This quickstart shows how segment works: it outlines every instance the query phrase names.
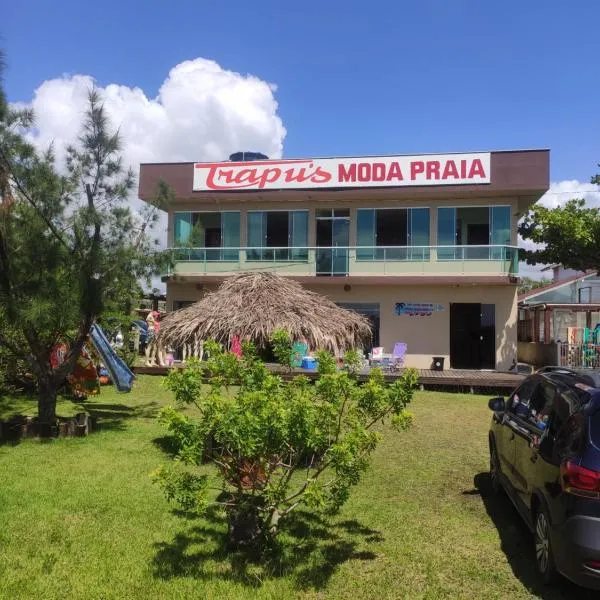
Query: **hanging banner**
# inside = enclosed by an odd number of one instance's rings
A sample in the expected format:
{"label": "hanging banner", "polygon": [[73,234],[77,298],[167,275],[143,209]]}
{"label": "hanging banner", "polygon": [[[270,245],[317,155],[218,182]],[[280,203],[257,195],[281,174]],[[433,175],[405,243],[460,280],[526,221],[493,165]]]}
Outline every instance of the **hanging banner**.
{"label": "hanging banner", "polygon": [[431,316],[433,312],[444,311],[442,304],[421,303],[407,303],[401,302],[395,304],[395,315],[420,316]]}
{"label": "hanging banner", "polygon": [[194,163],[193,191],[203,191],[336,188],[422,186],[444,185],[487,184],[491,182],[491,164],[490,153],[365,157],[329,158],[247,161],[242,162]]}

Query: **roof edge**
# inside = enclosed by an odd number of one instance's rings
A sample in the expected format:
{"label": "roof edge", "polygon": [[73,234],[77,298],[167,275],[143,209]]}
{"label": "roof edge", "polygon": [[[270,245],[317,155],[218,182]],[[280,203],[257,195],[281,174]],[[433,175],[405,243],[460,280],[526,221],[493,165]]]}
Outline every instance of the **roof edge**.
{"label": "roof edge", "polygon": [[[472,154],[484,154],[488,153],[492,154],[542,152],[550,152],[550,148],[525,148],[521,149],[487,150],[474,150],[454,151],[442,152],[444,151],[428,152],[406,153],[378,154],[350,155],[306,156],[271,158],[267,160],[313,160],[363,158],[379,158],[409,156],[430,156],[449,155]],[[180,165],[210,163],[220,162],[226,163],[232,161],[224,160],[216,160],[212,161],[170,161],[164,162],[160,161],[154,162],[141,162],[139,166],[150,165]],[[261,159],[253,162],[262,162]]]}

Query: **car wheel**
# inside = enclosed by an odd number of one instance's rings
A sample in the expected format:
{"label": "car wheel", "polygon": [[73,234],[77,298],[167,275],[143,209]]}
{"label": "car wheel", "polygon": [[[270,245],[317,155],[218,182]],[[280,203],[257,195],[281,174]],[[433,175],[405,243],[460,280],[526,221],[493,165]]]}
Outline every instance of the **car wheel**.
{"label": "car wheel", "polygon": [[497,452],[496,447],[494,441],[490,441],[490,472],[491,484],[494,494],[500,494],[502,490],[502,486],[500,482],[500,466]]}
{"label": "car wheel", "polygon": [[545,584],[550,584],[556,579],[556,572],[551,544],[550,533],[550,520],[547,511],[541,506],[535,515],[534,530],[534,545],[536,557],[536,569]]}

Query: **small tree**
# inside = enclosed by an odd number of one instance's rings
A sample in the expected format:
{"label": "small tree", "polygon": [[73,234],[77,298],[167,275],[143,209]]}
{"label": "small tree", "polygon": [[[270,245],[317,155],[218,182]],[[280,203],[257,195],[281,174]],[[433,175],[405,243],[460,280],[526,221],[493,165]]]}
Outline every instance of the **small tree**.
{"label": "small tree", "polygon": [[[374,368],[365,384],[359,384],[353,368],[337,371],[335,358],[325,352],[319,352],[318,380],[313,385],[305,376],[298,376],[288,383],[269,371],[256,357],[253,346],[245,343],[241,360],[212,342],[207,344],[210,357],[205,363],[193,362],[185,369],[171,372],[166,381],[180,405],[194,404],[199,412],[199,419],[191,419],[172,407],[162,410],[161,417],[177,441],[178,453],[173,464],[161,467],[155,474],[168,498],[187,510],[202,512],[212,503],[224,507],[229,525],[230,546],[260,545],[276,535],[282,520],[300,505],[322,510],[337,510],[342,506],[370,463],[370,457],[382,436],[374,427],[388,420],[399,429],[411,424],[411,415],[406,410],[416,386],[417,372],[409,370],[391,384],[386,383],[380,370]],[[217,497],[211,486],[211,477],[196,468],[205,456],[218,470]],[[278,333],[278,346],[282,347],[282,337]]]}
{"label": "small tree", "polygon": [[[140,279],[147,278],[159,269],[163,258],[147,235],[148,230],[157,219],[156,208],[150,208],[144,213],[134,213],[126,203],[134,185],[133,172],[123,168],[119,132],[112,132],[98,92],[91,89],[81,135],[75,144],[67,148],[66,175],[57,173],[52,149],[40,155],[21,133],[33,125],[33,116],[30,111],[14,111],[0,100],[0,349],[28,365],[36,381],[38,393],[38,418],[43,425],[55,422],[57,391],[74,366],[88,335],[91,324],[105,311],[129,314],[131,301],[138,293]],[[54,369],[50,362],[50,355],[57,341],[64,336],[70,337],[70,348],[63,364]]]}
{"label": "small tree", "polygon": [[[543,264],[556,263],[577,271],[600,270],[600,208],[587,206],[584,199],[572,199],[563,205],[555,208],[548,208],[539,204],[534,205],[519,225],[519,233],[523,238],[541,246],[533,250],[520,250],[521,258],[532,264]],[[600,173],[591,178],[591,184],[600,184]]]}

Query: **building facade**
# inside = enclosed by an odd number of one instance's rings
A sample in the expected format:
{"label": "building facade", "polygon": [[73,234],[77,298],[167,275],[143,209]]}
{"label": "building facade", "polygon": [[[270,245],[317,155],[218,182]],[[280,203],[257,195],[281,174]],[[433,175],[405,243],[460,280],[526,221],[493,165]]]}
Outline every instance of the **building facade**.
{"label": "building facade", "polygon": [[396,342],[408,343],[406,365],[430,369],[434,357],[443,357],[447,368],[507,369],[517,357],[517,295],[518,271],[517,222],[521,215],[549,188],[549,151],[533,150],[463,154],[244,161],[215,163],[142,164],[140,171],[140,198],[151,203],[160,180],[168,182],[175,196],[168,206],[168,242],[175,264],[166,277],[168,311],[196,301],[227,277],[242,271],[268,271],[288,276],[341,305],[366,314],[373,324],[374,343],[390,351]]}

